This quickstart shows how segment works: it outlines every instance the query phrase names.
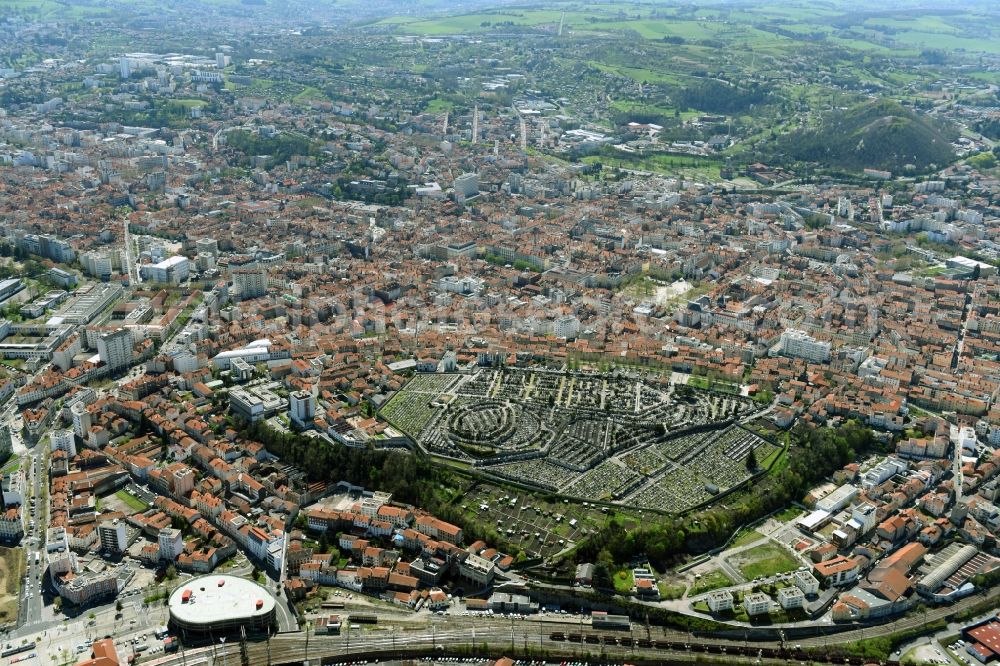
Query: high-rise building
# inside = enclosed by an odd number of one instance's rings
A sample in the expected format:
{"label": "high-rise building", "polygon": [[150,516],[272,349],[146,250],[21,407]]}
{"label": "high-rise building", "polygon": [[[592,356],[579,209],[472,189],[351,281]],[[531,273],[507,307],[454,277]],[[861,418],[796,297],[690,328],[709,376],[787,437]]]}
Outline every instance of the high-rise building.
{"label": "high-rise building", "polygon": [[122,79],[126,79],[130,78],[132,70],[131,69],[131,64],[130,60],[126,57],[122,56],[119,60],[120,75]]}
{"label": "high-rise building", "polygon": [[98,340],[97,346],[100,360],[114,370],[125,367],[131,363],[133,346],[131,334],[127,329],[119,328],[112,332],[102,335]]}
{"label": "high-rise building", "polygon": [[195,243],[197,253],[209,253],[216,257],[217,257],[219,252],[218,247],[218,243],[215,238],[199,238]]}
{"label": "high-rise building", "polygon": [[172,561],[176,560],[183,550],[183,540],[181,530],[174,528],[162,528],[158,534],[159,557],[161,560]]}
{"label": "high-rise building", "polygon": [[479,193],[479,187],[478,174],[474,173],[465,173],[454,179],[454,189],[457,197],[461,199],[466,199],[474,196]]}
{"label": "high-rise building", "polygon": [[200,252],[196,255],[195,264],[198,271],[207,271],[216,267],[216,258],[212,253],[206,252]]}
{"label": "high-rise building", "polygon": [[124,553],[128,546],[127,537],[127,528],[125,523],[117,519],[115,519],[109,522],[105,522],[98,525],[98,535],[101,546],[101,550],[114,553]]}
{"label": "high-rise building", "polygon": [[93,276],[106,281],[111,278],[114,268],[113,256],[106,252],[89,251],[81,254],[80,260],[86,273]]}
{"label": "high-rise building", "polygon": [[580,328],[580,323],[579,319],[572,315],[565,315],[553,321],[553,335],[557,338],[564,338],[568,340],[573,340],[578,336]]}
{"label": "high-rise building", "polygon": [[289,415],[294,424],[300,428],[304,428],[312,423],[315,416],[316,400],[310,391],[297,391],[290,394],[289,399]]}
{"label": "high-rise building", "polygon": [[9,426],[6,424],[0,424],[0,462],[4,461],[12,454],[12,438]]}
{"label": "high-rise building", "polygon": [[74,430],[68,429],[56,429],[51,432],[50,437],[51,451],[61,450],[65,451],[69,457],[75,456],[77,452],[76,447]]}
{"label": "high-rise building", "polygon": [[0,480],[0,488],[2,488],[2,498],[4,507],[18,506],[24,504],[25,480],[25,473],[23,469],[19,468],[15,470],[4,474]]}
{"label": "high-rise building", "polygon": [[144,279],[159,283],[168,284],[178,284],[188,279],[190,268],[190,261],[185,257],[177,255],[166,258],[156,263],[143,265],[141,269]]}
{"label": "high-rise building", "polygon": [[267,293],[267,272],[262,268],[254,268],[252,269],[240,269],[233,271],[233,282],[234,286],[240,293],[240,298],[243,300],[262,297]]}
{"label": "high-rise building", "polygon": [[74,404],[71,408],[73,426],[73,431],[76,436],[84,440],[93,424],[93,420],[87,404],[81,402]]}
{"label": "high-rise building", "polygon": [[176,496],[181,497],[185,497],[193,491],[196,474],[190,467],[183,467],[182,469],[178,469],[173,472],[173,491]]}
{"label": "high-rise building", "polygon": [[779,351],[785,355],[803,359],[813,362],[824,362],[830,359],[832,343],[818,340],[810,336],[803,331],[795,329],[787,329],[782,333],[779,343]]}

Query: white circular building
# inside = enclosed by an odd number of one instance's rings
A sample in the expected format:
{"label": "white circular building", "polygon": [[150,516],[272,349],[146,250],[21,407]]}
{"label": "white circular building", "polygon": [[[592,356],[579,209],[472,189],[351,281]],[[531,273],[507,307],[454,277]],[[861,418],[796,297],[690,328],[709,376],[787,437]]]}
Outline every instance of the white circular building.
{"label": "white circular building", "polygon": [[244,628],[247,632],[268,632],[275,622],[276,602],[273,596],[262,586],[250,580],[230,575],[209,575],[192,579],[174,590],[169,599],[170,624],[180,632],[202,634],[206,633],[223,634]]}

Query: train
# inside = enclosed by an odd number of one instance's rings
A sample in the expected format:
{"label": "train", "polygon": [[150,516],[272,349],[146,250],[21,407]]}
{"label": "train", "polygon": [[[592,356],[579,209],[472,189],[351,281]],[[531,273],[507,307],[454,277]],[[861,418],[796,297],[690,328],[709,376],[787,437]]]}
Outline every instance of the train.
{"label": "train", "polygon": [[353,613],[348,617],[351,624],[377,624],[378,618],[376,614],[372,613]]}
{"label": "train", "polygon": [[[604,634],[565,633],[561,631],[556,631],[549,634],[550,640],[578,643],[612,645],[676,651],[687,651],[714,654],[726,654],[775,659],[792,659],[802,661],[825,661],[829,663],[848,664],[855,666],[863,666],[867,661],[861,657],[852,656],[848,657],[831,654],[813,654],[801,649],[764,647],[749,645],[732,645],[728,646],[661,640]],[[888,661],[885,666],[899,666],[898,662]]]}
{"label": "train", "polygon": [[0,657],[4,657],[4,658],[33,650],[36,646],[36,642],[30,642],[22,645],[14,646],[4,650],[5,651],[0,652]]}

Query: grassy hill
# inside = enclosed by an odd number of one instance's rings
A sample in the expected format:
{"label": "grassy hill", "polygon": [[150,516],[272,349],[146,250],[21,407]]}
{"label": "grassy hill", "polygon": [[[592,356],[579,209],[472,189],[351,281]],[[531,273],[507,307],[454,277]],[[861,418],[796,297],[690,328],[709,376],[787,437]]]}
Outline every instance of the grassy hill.
{"label": "grassy hill", "polygon": [[795,161],[819,163],[822,167],[859,171],[865,168],[876,168],[902,173],[907,165],[913,165],[919,173],[935,166],[941,167],[955,158],[950,142],[955,131],[927,117],[920,116],[891,100],[877,100],[828,114],[817,127],[793,132],[777,139],[773,147],[775,156]]}

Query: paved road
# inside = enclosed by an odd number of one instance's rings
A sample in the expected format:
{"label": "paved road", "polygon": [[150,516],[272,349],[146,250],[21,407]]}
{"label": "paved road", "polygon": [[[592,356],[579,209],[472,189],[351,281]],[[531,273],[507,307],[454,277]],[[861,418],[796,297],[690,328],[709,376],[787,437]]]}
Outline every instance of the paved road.
{"label": "paved road", "polygon": [[129,278],[130,286],[138,286],[141,282],[141,278],[138,267],[135,260],[129,228],[129,220],[127,216],[123,219],[124,243],[124,249],[126,257],[127,271]]}
{"label": "paved road", "polygon": [[960,359],[964,349],[964,343],[969,323],[968,319],[972,306],[972,295],[967,293],[964,298],[964,302],[961,319],[961,328],[957,337],[951,364],[952,369],[957,369]]}
{"label": "paved road", "polygon": [[[32,624],[43,620],[42,580],[46,568],[45,551],[46,527],[48,523],[47,502],[42,502],[42,484],[47,476],[47,457],[37,446],[22,457],[22,467],[26,473],[26,490],[22,510],[25,516],[25,535],[22,541],[26,558],[25,577],[22,581],[21,598],[18,609],[18,624]],[[30,503],[35,498],[35,504]]]}

